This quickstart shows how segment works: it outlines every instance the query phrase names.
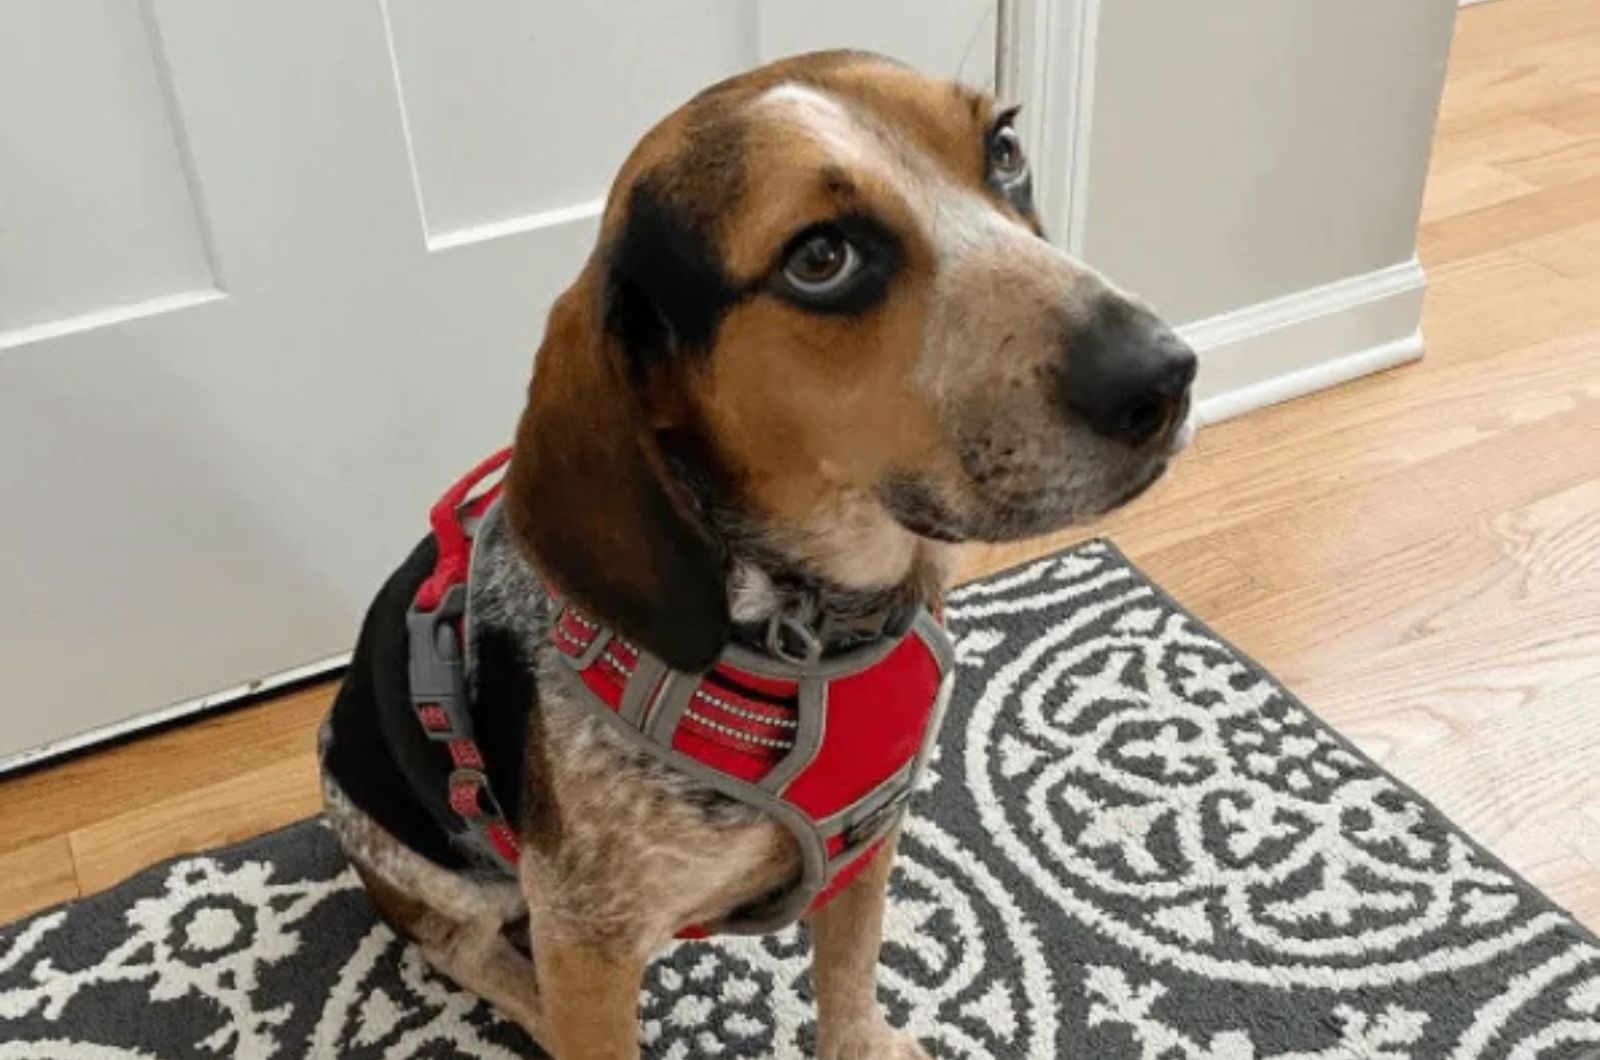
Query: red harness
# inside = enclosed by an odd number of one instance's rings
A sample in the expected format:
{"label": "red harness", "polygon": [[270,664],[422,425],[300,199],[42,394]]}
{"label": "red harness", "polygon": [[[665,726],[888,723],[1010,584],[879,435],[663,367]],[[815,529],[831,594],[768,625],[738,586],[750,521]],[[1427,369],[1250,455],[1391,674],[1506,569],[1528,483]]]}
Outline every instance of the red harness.
{"label": "red harness", "polygon": [[[795,835],[802,851],[802,877],[789,891],[714,927],[717,931],[767,931],[827,902],[862,870],[900,819],[938,733],[953,671],[953,654],[943,630],[924,610],[900,638],[885,638],[836,659],[795,660],[760,654],[731,644],[711,670],[694,676],[676,671],[566,603],[558,601],[548,636],[563,660],[570,690],[640,748],[706,784],[777,819]],[[480,464],[445,494],[430,513],[439,556],[433,573],[420,587],[410,611],[411,698],[418,718],[429,735],[447,745],[453,765],[448,801],[479,848],[513,872],[520,855],[517,836],[492,793],[473,734],[466,694],[463,621],[472,545],[464,520],[485,516],[501,492],[498,482],[474,498],[472,491],[510,458],[506,449]]]}

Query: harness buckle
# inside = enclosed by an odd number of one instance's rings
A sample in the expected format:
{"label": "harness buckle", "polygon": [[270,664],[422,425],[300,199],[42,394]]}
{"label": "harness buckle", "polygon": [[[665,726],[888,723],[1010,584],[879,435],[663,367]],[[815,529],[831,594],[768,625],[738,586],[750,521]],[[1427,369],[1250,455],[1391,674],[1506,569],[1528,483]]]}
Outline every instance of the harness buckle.
{"label": "harness buckle", "polygon": [[824,643],[820,634],[794,615],[779,613],[769,619],[765,636],[766,648],[776,658],[795,666],[813,666],[821,660],[824,650]]}
{"label": "harness buckle", "polygon": [[437,607],[430,611],[420,609],[414,602],[407,612],[410,697],[424,730],[431,739],[442,742],[471,737],[471,723],[467,706],[464,653],[459,622],[465,611],[466,586],[458,583],[448,589]]}
{"label": "harness buckle", "polygon": [[908,807],[912,793],[909,786],[877,808],[855,820],[848,823],[840,835],[846,851],[854,850],[868,842],[877,840],[902,816]]}

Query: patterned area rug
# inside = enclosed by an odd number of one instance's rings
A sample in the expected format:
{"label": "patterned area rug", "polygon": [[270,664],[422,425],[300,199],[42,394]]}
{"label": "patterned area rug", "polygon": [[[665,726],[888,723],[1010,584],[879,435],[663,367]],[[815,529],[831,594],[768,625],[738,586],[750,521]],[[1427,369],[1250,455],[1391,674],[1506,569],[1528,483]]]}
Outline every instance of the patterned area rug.
{"label": "patterned area rug", "polygon": [[[1105,543],[1094,543],[965,588],[951,602],[963,669],[941,754],[908,828],[894,885],[881,989],[894,1022],[912,1029],[937,1057],[1228,1060],[1576,1059],[1600,1054],[1600,942],[1315,719],[1269,677],[1176,606]],[[156,1057],[506,1058],[537,1055],[525,1037],[437,976],[372,916],[326,829],[310,822],[238,847],[157,867],[108,894],[0,930],[0,1057],[111,1060]],[[648,1058],[808,1057],[812,1036],[806,941],[795,931],[769,939],[683,944],[653,966],[643,998],[641,1032]]]}

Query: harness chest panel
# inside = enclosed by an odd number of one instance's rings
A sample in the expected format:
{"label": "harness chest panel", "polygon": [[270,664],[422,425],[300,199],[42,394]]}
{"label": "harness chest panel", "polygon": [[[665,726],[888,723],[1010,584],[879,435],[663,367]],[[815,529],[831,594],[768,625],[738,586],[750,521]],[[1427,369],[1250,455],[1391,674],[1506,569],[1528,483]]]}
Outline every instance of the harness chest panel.
{"label": "harness chest panel", "polygon": [[[936,740],[953,676],[954,659],[948,636],[926,610],[919,611],[906,634],[877,640],[839,656],[801,660],[760,653],[730,644],[714,667],[701,674],[679,673],[567,602],[556,599],[549,626],[549,643],[567,665],[557,668],[570,693],[639,749],[694,779],[773,818],[796,837],[803,870],[791,887],[717,924],[684,930],[685,937],[717,932],[762,933],[784,925],[827,901],[863,870],[901,819]],[[440,556],[434,575],[420,588],[410,614],[412,703],[424,731],[447,745],[451,756],[450,805],[461,816],[470,845],[511,870],[519,857],[515,831],[501,812],[482,770],[466,693],[470,645],[462,629],[472,546],[466,524],[478,518],[498,518],[498,484],[473,498],[476,485],[502,467],[509,453],[499,453],[479,466],[441,499],[431,515]]]}

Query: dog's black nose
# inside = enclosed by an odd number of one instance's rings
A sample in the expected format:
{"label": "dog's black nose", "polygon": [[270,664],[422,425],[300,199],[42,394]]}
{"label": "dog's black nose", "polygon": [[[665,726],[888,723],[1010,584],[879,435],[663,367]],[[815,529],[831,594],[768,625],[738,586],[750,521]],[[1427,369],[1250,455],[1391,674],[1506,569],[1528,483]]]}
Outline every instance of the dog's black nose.
{"label": "dog's black nose", "polygon": [[1089,313],[1069,329],[1066,339],[1064,382],[1068,406],[1085,420],[1095,432],[1136,447],[1149,442],[1181,414],[1198,366],[1194,352],[1148,309],[1110,292],[1097,296]]}

